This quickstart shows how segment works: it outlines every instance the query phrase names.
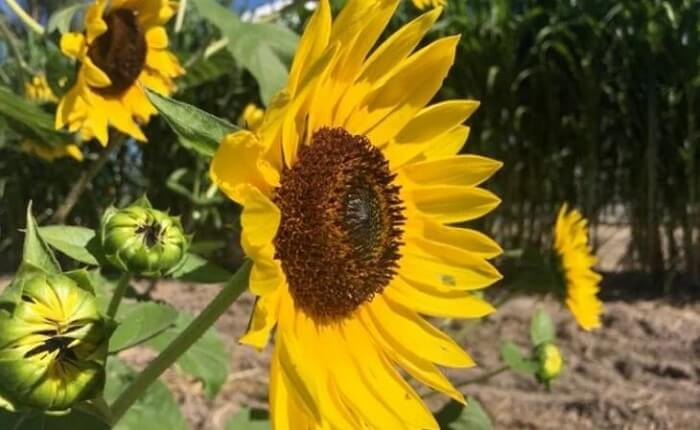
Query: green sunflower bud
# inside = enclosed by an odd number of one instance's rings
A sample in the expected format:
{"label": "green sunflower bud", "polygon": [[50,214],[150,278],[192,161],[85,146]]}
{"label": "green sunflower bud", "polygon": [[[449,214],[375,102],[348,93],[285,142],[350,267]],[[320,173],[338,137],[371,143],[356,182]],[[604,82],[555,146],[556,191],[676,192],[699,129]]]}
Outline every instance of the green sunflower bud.
{"label": "green sunflower bud", "polygon": [[180,220],[161,211],[135,204],[123,209],[111,209],[106,212],[101,223],[101,234],[103,250],[107,259],[118,268],[126,272],[151,277],[159,277],[167,275],[177,269],[185,257],[190,241],[184,233]]}
{"label": "green sunflower bud", "polygon": [[69,410],[75,403],[97,397],[103,388],[105,380],[104,366],[107,353],[107,341],[109,334],[106,323],[100,313],[95,296],[77,285],[72,279],[64,275],[54,275],[38,274],[25,281],[20,300],[12,306],[0,310],[0,395],[6,408],[30,408],[53,412]]}
{"label": "green sunflower bud", "polygon": [[539,367],[536,374],[538,380],[546,384],[557,378],[561,373],[563,369],[563,358],[560,350],[554,343],[544,343],[539,345],[538,345],[535,351],[535,355],[539,364]]}

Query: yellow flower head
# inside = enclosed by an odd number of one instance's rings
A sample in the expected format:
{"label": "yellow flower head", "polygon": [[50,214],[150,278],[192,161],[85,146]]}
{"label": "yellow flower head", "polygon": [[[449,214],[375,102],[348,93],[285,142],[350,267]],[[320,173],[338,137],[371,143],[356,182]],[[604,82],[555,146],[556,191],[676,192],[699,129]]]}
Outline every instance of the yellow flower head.
{"label": "yellow flower head", "polygon": [[547,379],[554,379],[561,373],[563,366],[563,361],[561,352],[557,346],[548,342],[541,349],[541,357],[542,365],[541,374]]}
{"label": "yellow flower head", "polygon": [[415,7],[421,10],[423,10],[430,7],[430,8],[434,8],[442,6],[446,6],[447,0],[412,0],[413,3]]}
{"label": "yellow flower head", "polygon": [[398,368],[425,384],[463,402],[463,395],[446,379],[437,366],[464,368],[475,364],[456,342],[425,320],[422,315],[455,318],[480,318],[494,310],[474,292],[495,283],[501,276],[487,260],[502,251],[494,241],[476,230],[456,228],[452,224],[479,218],[500,204],[498,197],[480,187],[502,164],[479,156],[457,155],[470,130],[462,124],[479,105],[475,100],[452,100],[430,105],[452,65],[459,37],[447,37],[415,49],[442,11],[438,8],[416,18],[373,49],[401,0],[350,0],[333,21],[328,0],[322,0],[308,23],[295,55],[286,88],[273,99],[257,132],[241,131],[226,136],[212,162],[211,175],[218,187],[242,206],[242,246],[254,263],[250,277],[250,290],[258,296],[249,329],[240,342],[263,349],[275,327],[275,346],[271,364],[270,405],[274,429],[439,429],[432,415]]}
{"label": "yellow flower head", "polygon": [[253,103],[249,103],[245,108],[241,115],[240,122],[248,129],[254,132],[257,130],[262,123],[264,116],[265,112]]}
{"label": "yellow flower head", "polygon": [[554,239],[554,247],[560,259],[561,267],[564,272],[566,287],[566,303],[580,326],[587,331],[600,326],[600,315],[603,310],[602,304],[596,295],[599,289],[600,275],[591,269],[597,262],[588,243],[587,221],[578,210],[573,209],[569,211],[566,203],[561,207],[556,221]]}
{"label": "yellow flower head", "polygon": [[175,12],[169,0],[96,0],[87,10],[85,16],[85,31],[81,33],[66,33],[61,39],[61,49],[65,54],[78,60],[80,65],[75,85],[61,100],[56,115],[56,128],[67,126],[70,131],[79,131],[84,139],[96,138],[105,146],[108,141],[108,124],[138,140],[146,140],[139,126],[147,122],[156,111],[147,98],[143,86],[168,96],[174,89],[174,78],[184,73],[177,59],[168,49],[168,37],[163,26]]}
{"label": "yellow flower head", "polygon": [[45,75],[41,74],[38,74],[29,81],[25,83],[25,96],[30,100],[41,102],[56,102],[58,101],[47,81]]}

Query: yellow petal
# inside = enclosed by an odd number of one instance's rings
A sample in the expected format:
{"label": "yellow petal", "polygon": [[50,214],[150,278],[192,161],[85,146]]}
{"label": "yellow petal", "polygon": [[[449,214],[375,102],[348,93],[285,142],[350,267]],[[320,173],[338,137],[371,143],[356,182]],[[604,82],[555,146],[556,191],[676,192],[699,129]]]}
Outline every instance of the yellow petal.
{"label": "yellow petal", "polygon": [[427,160],[437,159],[455,155],[458,154],[464,145],[468,138],[470,130],[469,127],[463,126],[458,126],[440,136],[438,136],[426,144],[423,148],[422,157]]}
{"label": "yellow petal", "polygon": [[279,174],[262,156],[263,147],[261,143],[253,133],[244,130],[227,135],[219,147],[212,161],[210,169],[210,176],[220,189],[236,202],[243,204],[245,199],[245,190],[241,187],[246,184],[252,185],[268,196],[272,194],[272,189],[279,184]]}
{"label": "yellow petal", "polygon": [[415,188],[408,190],[402,190],[402,196],[405,202],[409,203],[421,213],[441,223],[452,223],[472,220],[481,217],[495,208],[500,204],[500,199],[489,191],[475,187],[441,186]]}
{"label": "yellow petal", "polygon": [[332,20],[330,6],[327,0],[321,0],[317,9],[309,20],[307,24],[296,51],[290,72],[287,87],[290,95],[295,95],[301,81],[304,76],[318,59],[327,47],[330,35]]}
{"label": "yellow petal", "polygon": [[372,318],[368,317],[368,313],[363,311],[359,313],[361,319],[363,324],[371,334],[372,338],[380,344],[385,353],[395,362],[417,380],[432,388],[445,394],[460,402],[464,403],[464,398],[463,394],[459,392],[433,363],[425,359],[413,348],[395,349],[391,342],[387,341],[380,331],[375,325]]}
{"label": "yellow petal", "polygon": [[393,138],[435,95],[453,62],[457,43],[460,38],[455,36],[439,39],[406,59],[392,73],[386,82],[375,87],[359,105],[357,110],[349,117],[346,127],[352,133],[366,135],[374,145],[381,146]]}
{"label": "yellow petal", "polygon": [[368,310],[368,315],[387,341],[396,349],[402,351],[409,349],[414,349],[419,346],[421,356],[425,359],[442,366],[458,368],[471,367],[474,363],[467,353],[448,336],[431,325],[413,311],[392,302],[387,301],[383,296],[376,296]]}
{"label": "yellow petal", "polygon": [[314,428],[313,423],[305,413],[295,397],[291,395],[287,386],[287,382],[282,374],[279,358],[279,353],[276,348],[271,359],[270,378],[270,385],[269,390],[271,425],[273,430],[287,430],[310,429]]}
{"label": "yellow petal", "polygon": [[401,252],[403,257],[399,260],[401,277],[439,287],[450,287],[455,290],[473,290],[488,287],[502,278],[500,274],[489,262],[482,258],[458,248],[434,242],[424,238],[407,236],[405,245]]}
{"label": "yellow petal", "polygon": [[153,115],[157,112],[155,108],[147,97],[143,89],[138,85],[131,85],[121,97],[124,105],[129,107],[132,112],[132,116],[138,121],[143,124],[147,123],[152,115]]}
{"label": "yellow petal", "polygon": [[67,154],[76,160],[82,162],[84,159],[84,157],[80,147],[74,144],[68,144],[65,149]]}
{"label": "yellow petal", "polygon": [[468,292],[462,291],[454,291],[447,294],[439,294],[429,288],[419,288],[414,284],[408,283],[398,276],[392,282],[383,293],[388,300],[409,309],[413,309],[421,314],[439,317],[452,318],[480,318],[491,313],[496,310],[489,303]]}
{"label": "yellow petal", "polygon": [[146,56],[146,66],[164,76],[172,78],[182,75],[184,71],[175,55],[166,50],[154,49],[148,49]]}
{"label": "yellow petal", "polygon": [[88,44],[92,44],[95,39],[107,31],[107,25],[103,18],[104,9],[106,5],[104,0],[97,0],[86,10],[85,17],[85,21],[87,40]]}
{"label": "yellow petal", "polygon": [[62,52],[68,56],[75,58],[79,58],[83,56],[86,50],[85,39],[84,35],[80,33],[66,33],[61,36],[60,42],[60,47]]}
{"label": "yellow petal", "polygon": [[88,56],[83,57],[80,72],[84,74],[86,82],[91,86],[97,88],[107,87],[107,86],[111,85],[111,81],[108,75],[97,66],[93,62]]}
{"label": "yellow petal", "polygon": [[281,214],[279,208],[263,193],[257,188],[249,186],[241,188],[240,198],[240,202],[244,207],[241,216],[242,231],[246,238],[246,242],[251,246],[256,247],[262,247],[271,244],[277,233],[281,218]]}
{"label": "yellow petal", "polygon": [[246,334],[239,339],[240,343],[252,346],[261,351],[265,347],[269,340],[271,332],[277,323],[279,308],[279,300],[280,294],[278,290],[274,292],[258,297],[255,306]]}
{"label": "yellow petal", "polygon": [[436,9],[413,20],[394,33],[371,54],[364,66],[356,83],[348,88],[347,92],[340,98],[343,102],[338,105],[334,123],[344,124],[348,116],[372,87],[382,80],[386,80],[393,68],[402,61],[410,54],[437,19],[442,10]]}
{"label": "yellow petal", "polygon": [[146,40],[149,48],[154,49],[164,49],[168,47],[168,36],[166,31],[164,27],[160,26],[156,26],[148,29],[146,33]]}
{"label": "yellow petal", "polygon": [[[502,163],[488,158],[472,155],[462,155],[409,164],[404,166],[398,171],[402,182],[410,186],[414,184],[421,186],[444,185],[467,186],[476,186],[487,180],[498,170],[502,167]],[[408,181],[402,181],[405,177]]]}
{"label": "yellow petal", "polygon": [[446,226],[426,218],[421,217],[419,214],[410,214],[407,218],[406,231],[408,235],[418,235],[443,244],[459,248],[484,258],[492,258],[502,254],[502,248],[492,239],[486,235],[476,230]]}

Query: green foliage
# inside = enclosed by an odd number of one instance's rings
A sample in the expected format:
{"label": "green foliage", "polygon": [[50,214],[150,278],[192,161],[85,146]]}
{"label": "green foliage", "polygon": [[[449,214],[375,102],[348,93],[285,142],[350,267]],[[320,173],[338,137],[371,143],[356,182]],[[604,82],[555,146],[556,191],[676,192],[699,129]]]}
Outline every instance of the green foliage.
{"label": "green foliage", "polygon": [[531,320],[530,335],[531,341],[533,346],[537,346],[544,343],[550,343],[556,341],[556,332],[555,327],[548,313],[541,309],[538,309],[533,316]]}
{"label": "green foliage", "polygon": [[0,85],[0,115],[7,120],[6,124],[10,126],[16,133],[31,139],[35,139],[38,143],[52,146],[72,141],[72,135],[68,133],[56,130],[54,126],[54,118],[49,114],[44,111],[36,104],[29,101],[23,97],[19,96],[8,87]]}
{"label": "green foliage", "polygon": [[0,428],[4,429],[19,430],[47,430],[60,429],[83,430],[110,430],[111,427],[93,414],[86,411],[77,409],[66,415],[57,416],[51,415],[46,415],[38,412],[12,413],[5,411],[0,408]]}
{"label": "green foliage", "polygon": [[148,97],[179,138],[179,142],[185,147],[207,157],[212,157],[216,151],[223,137],[238,129],[224,120],[209,114],[191,105],[161,96],[154,92],[147,90]]}
{"label": "green foliage", "polygon": [[[147,390],[145,394],[127,413],[112,430],[159,430],[163,429],[174,430],[189,430],[188,425],[179,408],[178,404],[169,390],[162,382],[157,381]],[[106,401],[113,401],[136,376],[136,372],[127,365],[118,359],[114,358],[108,361],[108,378],[105,393]]]}
{"label": "green foliage", "polygon": [[102,260],[99,241],[94,230],[82,227],[72,226],[44,226],[39,229],[41,235],[50,246],[63,253],[74,260],[90,265],[99,265],[98,255]]}
{"label": "green foliage", "polygon": [[114,354],[141,344],[157,336],[170,327],[173,326],[178,318],[178,311],[172,307],[168,305],[151,302],[142,302],[140,303],[127,303],[123,304],[117,318],[119,325],[110,339],[110,353]]}
{"label": "green foliage", "polygon": [[282,26],[268,23],[252,23],[244,22],[230,10],[220,5],[214,0],[193,0],[200,14],[216,26],[224,37],[228,39],[227,48],[234,58],[256,78],[259,86],[261,99],[267,103],[277,91],[281,89],[286,82],[288,65],[296,48],[299,36]]}
{"label": "green foliage", "polygon": [[46,28],[47,33],[51,33],[57,30],[62,34],[70,31],[71,24],[75,15],[85,9],[87,5],[83,3],[78,3],[69,5],[62,8],[53,13],[49,19]]}
{"label": "green foliage", "polygon": [[[193,347],[180,357],[177,363],[181,370],[203,382],[206,394],[213,399],[225,382],[229,372],[228,354],[219,334],[214,329],[210,329],[206,334],[197,341]],[[149,340],[145,344],[157,351],[161,351],[169,345],[171,341],[187,327],[192,322],[193,317],[184,313],[180,313],[172,327],[166,330],[160,335]]]}
{"label": "green foliage", "polygon": [[534,376],[538,369],[538,365],[537,361],[523,355],[518,346],[511,342],[504,342],[501,348],[501,355],[502,359],[510,369],[528,375]]}
{"label": "green foliage", "polygon": [[437,420],[440,425],[441,430],[492,430],[493,426],[490,418],[479,402],[476,399],[469,397],[466,406],[455,401],[451,401],[447,404],[435,415]]}

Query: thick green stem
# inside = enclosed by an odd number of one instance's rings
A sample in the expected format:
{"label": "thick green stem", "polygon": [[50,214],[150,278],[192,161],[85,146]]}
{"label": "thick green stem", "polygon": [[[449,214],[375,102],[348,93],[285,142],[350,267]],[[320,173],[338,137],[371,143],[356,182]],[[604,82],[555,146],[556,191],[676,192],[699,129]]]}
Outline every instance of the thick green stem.
{"label": "thick green stem", "polygon": [[116,315],[121,302],[124,295],[131,279],[131,275],[128,273],[123,273],[120,278],[115,289],[108,308],[107,312],[107,316],[113,319]]}
{"label": "thick green stem", "polygon": [[219,293],[199,315],[162,353],[151,362],[121,394],[111,406],[113,420],[113,424],[117,423],[129,409],[162,374],[180,358],[192,345],[202,337],[211,326],[216,322],[247,288],[251,262],[246,260],[237,272]]}

